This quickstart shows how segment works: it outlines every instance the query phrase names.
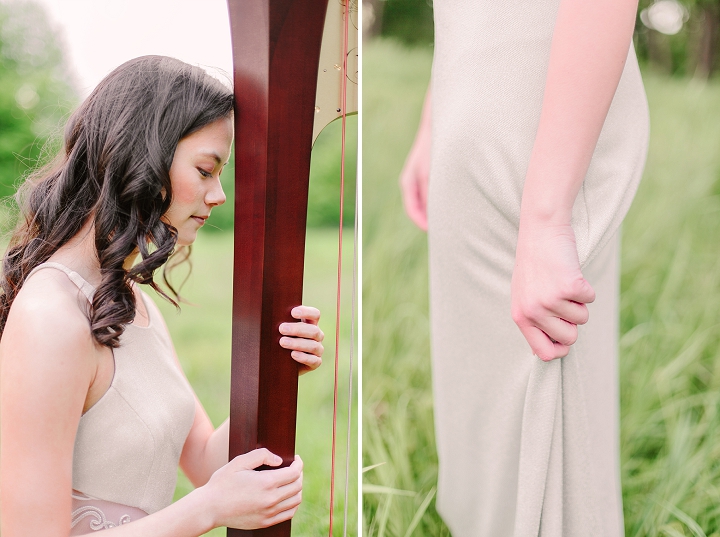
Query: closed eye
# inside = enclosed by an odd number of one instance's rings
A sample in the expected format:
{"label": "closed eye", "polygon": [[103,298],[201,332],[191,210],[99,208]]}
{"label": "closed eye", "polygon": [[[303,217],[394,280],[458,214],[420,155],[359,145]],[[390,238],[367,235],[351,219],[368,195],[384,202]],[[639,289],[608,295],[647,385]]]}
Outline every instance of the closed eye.
{"label": "closed eye", "polygon": [[212,177],[212,173],[200,168],[198,168],[199,173],[204,177],[206,178],[210,178]]}

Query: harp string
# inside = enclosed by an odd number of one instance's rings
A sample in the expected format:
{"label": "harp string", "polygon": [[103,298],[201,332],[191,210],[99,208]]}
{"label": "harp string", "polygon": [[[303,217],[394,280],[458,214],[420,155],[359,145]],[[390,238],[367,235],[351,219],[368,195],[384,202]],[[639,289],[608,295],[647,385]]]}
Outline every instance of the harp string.
{"label": "harp string", "polygon": [[350,7],[350,0],[345,0],[344,5],[343,55],[341,99],[342,119],[340,194],[340,208],[339,223],[337,287],[335,336],[335,358],[333,398],[332,446],[331,465],[330,502],[329,530],[329,537],[333,536],[334,508],[336,452],[338,395],[339,377],[339,348],[340,326],[341,282],[344,205],[345,168],[346,140],[347,96],[348,55]]}
{"label": "harp string", "polygon": [[351,293],[351,335],[350,339],[351,343],[349,354],[348,402],[347,436],[346,443],[345,495],[344,500],[343,537],[347,537],[348,506],[350,463],[351,437],[351,427],[352,407],[354,362],[355,322],[357,279],[358,245],[358,183],[356,180],[355,203],[354,238],[353,247],[353,275]]}

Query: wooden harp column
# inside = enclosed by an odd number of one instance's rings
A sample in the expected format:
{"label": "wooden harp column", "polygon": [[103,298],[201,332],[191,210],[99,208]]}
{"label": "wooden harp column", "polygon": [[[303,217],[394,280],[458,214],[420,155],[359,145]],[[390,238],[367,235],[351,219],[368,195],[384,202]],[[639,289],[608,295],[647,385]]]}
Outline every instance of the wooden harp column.
{"label": "wooden harp column", "polygon": [[[235,225],[230,432],[230,458],[263,446],[282,457],[284,467],[294,459],[298,370],[288,351],[279,347],[279,323],[292,320],[291,307],[301,304],[309,176],[319,58],[327,0],[228,0],[233,51],[235,101]],[[266,529],[246,531],[228,529],[228,536],[290,537],[290,521]]]}

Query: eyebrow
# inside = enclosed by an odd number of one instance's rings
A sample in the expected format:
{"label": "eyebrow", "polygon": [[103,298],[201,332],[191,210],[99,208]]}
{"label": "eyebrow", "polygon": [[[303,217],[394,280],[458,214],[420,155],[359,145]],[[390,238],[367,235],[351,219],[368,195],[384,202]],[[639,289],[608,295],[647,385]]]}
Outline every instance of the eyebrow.
{"label": "eyebrow", "polygon": [[[202,156],[206,156],[210,157],[215,160],[217,164],[221,164],[222,160],[218,154],[214,151],[201,151],[200,154]],[[229,161],[229,160],[223,164],[223,166],[227,165]]]}

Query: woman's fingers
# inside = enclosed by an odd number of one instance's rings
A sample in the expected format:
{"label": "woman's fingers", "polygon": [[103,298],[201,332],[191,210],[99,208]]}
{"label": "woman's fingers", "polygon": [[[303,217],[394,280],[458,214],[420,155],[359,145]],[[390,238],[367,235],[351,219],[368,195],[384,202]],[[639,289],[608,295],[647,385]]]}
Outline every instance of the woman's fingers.
{"label": "woman's fingers", "polygon": [[268,486],[274,488],[283,487],[293,483],[299,482],[302,486],[303,465],[302,461],[296,456],[295,461],[288,466],[283,468],[268,470],[264,470],[264,475],[268,480]]}
{"label": "woman's fingers", "polygon": [[282,323],[279,327],[280,333],[286,336],[290,336],[311,339],[320,342],[324,340],[324,332],[315,324],[311,324],[303,322],[298,322],[296,323]]}
{"label": "woman's fingers", "polygon": [[272,516],[297,508],[300,504],[302,500],[302,491],[296,487],[287,486],[289,494],[291,487],[293,492],[287,497],[280,501],[274,506],[269,515]]}
{"label": "woman's fingers", "polygon": [[324,338],[324,333],[317,325],[320,318],[320,311],[316,308],[305,306],[299,306],[292,309],[292,316],[302,321],[300,322],[282,323],[279,327],[279,332],[284,335],[279,340],[280,345],[284,348],[291,350],[291,357],[301,365],[300,375],[318,368],[322,363],[321,359],[324,349],[322,342]]}
{"label": "woman's fingers", "polygon": [[267,527],[272,526],[293,518],[297,511],[299,504],[293,508],[286,511],[281,512],[274,516],[267,519],[263,525],[263,527]]}
{"label": "woman's fingers", "polygon": [[294,307],[291,311],[291,316],[296,319],[303,321],[301,322],[317,325],[320,319],[321,314],[319,310],[316,308],[308,306],[301,306]]}
{"label": "woman's fingers", "polygon": [[280,486],[277,490],[276,505],[281,506],[275,511],[278,512],[294,507],[294,505],[286,505],[282,506],[283,502],[285,502],[289,499],[301,493],[303,484],[303,475],[301,471],[299,478],[287,484]]}
{"label": "woman's fingers", "polygon": [[562,300],[550,311],[553,315],[570,323],[577,325],[583,325],[587,323],[589,319],[589,312],[587,306],[583,304],[569,300]]}
{"label": "woman's fingers", "polygon": [[302,373],[314,370],[318,368],[322,363],[321,357],[316,355],[293,350],[291,353],[291,356],[295,361],[304,366],[304,370],[301,370],[301,374]]}
{"label": "woman's fingers", "polygon": [[318,341],[310,339],[298,338],[293,338],[285,336],[281,337],[279,342],[282,347],[290,350],[303,352],[321,357],[324,351],[323,345]]}
{"label": "woman's fingers", "polygon": [[401,185],[404,207],[409,218],[422,230],[427,231],[427,181],[413,175],[409,172],[404,172],[401,176]]}
{"label": "woman's fingers", "polygon": [[538,320],[540,321],[534,325],[547,335],[552,341],[568,347],[572,345],[577,341],[578,335],[577,325],[556,317],[548,316]]}
{"label": "woman's fingers", "polygon": [[554,341],[540,329],[534,326],[526,326],[521,328],[521,332],[528,342],[534,355],[546,362],[554,359],[563,357],[567,355],[569,351],[569,346]]}
{"label": "woman's fingers", "polygon": [[572,281],[564,294],[564,298],[567,300],[585,304],[594,302],[595,298],[595,292],[589,282],[583,278]]}
{"label": "woman's fingers", "polygon": [[236,457],[230,462],[233,466],[235,470],[252,470],[262,465],[273,466],[279,466],[282,462],[282,458],[272,453],[265,448],[260,448]]}

